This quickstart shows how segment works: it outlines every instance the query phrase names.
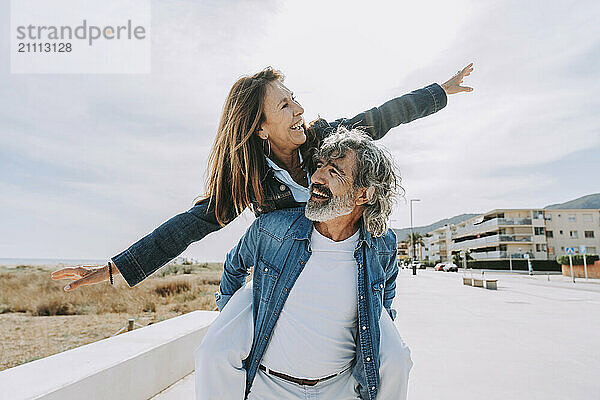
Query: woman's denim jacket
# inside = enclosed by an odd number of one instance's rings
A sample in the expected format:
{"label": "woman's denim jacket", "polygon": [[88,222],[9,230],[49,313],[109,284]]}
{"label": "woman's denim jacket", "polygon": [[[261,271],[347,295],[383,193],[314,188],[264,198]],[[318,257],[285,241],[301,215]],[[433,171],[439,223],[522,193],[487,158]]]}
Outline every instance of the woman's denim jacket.
{"label": "woman's denim jacket", "polygon": [[[254,221],[237,245],[228,253],[220,286],[220,293],[216,294],[218,307],[221,311],[233,294],[244,285],[247,276],[253,268],[253,306],[254,334],[252,348],[243,365],[247,372],[246,391],[247,396],[284,304],[296,280],[311,256],[310,240],[313,223],[304,216],[304,206],[263,214]],[[361,387],[360,392],[363,399],[375,399],[379,385],[379,347],[380,341],[379,318],[384,307],[391,316],[390,309],[395,292],[398,269],[396,258],[396,236],[390,229],[383,237],[373,237],[361,223],[359,240],[354,253],[357,265],[358,305],[355,363],[353,367],[353,375]]]}
{"label": "woman's denim jacket", "polygon": [[[134,286],[181,253],[192,243],[200,240],[210,233],[218,231],[221,227],[216,220],[213,209],[209,205],[209,199],[205,199],[187,211],[173,217],[112,259],[129,286]],[[333,122],[319,120],[314,126],[316,134],[322,139],[341,126],[348,128],[361,127],[374,139],[380,139],[392,128],[436,112],[446,106],[447,100],[445,91],[435,83],[389,101],[379,107],[375,107],[350,119],[339,119]],[[265,202],[260,206],[255,206],[254,210],[257,215],[275,210],[300,206],[294,200],[290,189],[273,175],[273,169],[265,170],[263,186]]]}

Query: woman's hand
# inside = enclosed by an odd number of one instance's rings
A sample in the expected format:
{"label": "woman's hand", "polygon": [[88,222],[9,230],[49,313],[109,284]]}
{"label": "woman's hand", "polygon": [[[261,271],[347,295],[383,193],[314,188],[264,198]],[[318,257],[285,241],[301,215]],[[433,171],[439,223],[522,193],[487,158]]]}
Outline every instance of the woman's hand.
{"label": "woman's hand", "polygon": [[[108,265],[100,266],[94,266],[68,267],[56,271],[51,274],[51,278],[54,280],[65,279],[71,279],[74,281],[63,288],[66,291],[70,291],[80,286],[96,284],[103,282],[109,279],[109,269]],[[112,275],[120,274],[113,262],[112,262]]]}
{"label": "woman's hand", "polygon": [[470,75],[471,71],[473,71],[473,63],[471,63],[465,67],[461,70],[455,75],[447,81],[441,85],[441,86],[447,94],[452,94],[462,92],[471,92],[474,88],[459,85],[463,82],[463,77]]}

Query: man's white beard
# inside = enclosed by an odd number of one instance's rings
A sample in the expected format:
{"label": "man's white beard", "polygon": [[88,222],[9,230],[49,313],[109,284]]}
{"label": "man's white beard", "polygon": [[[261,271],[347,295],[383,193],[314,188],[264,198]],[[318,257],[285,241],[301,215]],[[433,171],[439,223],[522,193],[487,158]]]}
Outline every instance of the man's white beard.
{"label": "man's white beard", "polygon": [[354,209],[354,202],[356,194],[356,191],[350,190],[344,196],[334,196],[326,202],[322,204],[316,202],[309,198],[306,205],[305,211],[305,215],[309,220],[317,222],[325,222],[341,216],[350,214]]}

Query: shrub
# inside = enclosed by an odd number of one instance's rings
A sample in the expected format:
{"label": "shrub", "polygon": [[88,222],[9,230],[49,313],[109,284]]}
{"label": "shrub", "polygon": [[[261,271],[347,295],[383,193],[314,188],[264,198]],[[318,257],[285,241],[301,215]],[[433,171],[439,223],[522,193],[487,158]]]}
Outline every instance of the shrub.
{"label": "shrub", "polygon": [[[572,259],[573,265],[584,265],[584,260],[582,254],[573,254]],[[557,262],[562,265],[570,265],[569,256],[567,255],[562,255],[557,258]],[[600,259],[598,255],[589,254],[591,255],[586,255],[586,261],[588,265],[592,264],[596,261]]]}
{"label": "shrub", "polygon": [[148,300],[144,303],[142,309],[145,312],[156,312],[156,303],[152,301]]}
{"label": "shrub", "polygon": [[12,312],[12,311],[11,307],[7,304],[4,304],[0,303],[0,314],[8,313]]}
{"label": "shrub", "polygon": [[154,292],[163,297],[166,297],[171,295],[191,290],[191,284],[186,281],[173,281],[169,282],[161,283],[155,287]]}
{"label": "shrub", "polygon": [[65,315],[74,315],[76,312],[72,304],[70,303],[64,302],[59,299],[53,298],[43,299],[37,304],[33,315],[42,316]]}
{"label": "shrub", "polygon": [[158,273],[159,277],[164,277],[170,275],[175,275],[179,273],[180,267],[179,265],[175,264],[169,264],[161,269]]}

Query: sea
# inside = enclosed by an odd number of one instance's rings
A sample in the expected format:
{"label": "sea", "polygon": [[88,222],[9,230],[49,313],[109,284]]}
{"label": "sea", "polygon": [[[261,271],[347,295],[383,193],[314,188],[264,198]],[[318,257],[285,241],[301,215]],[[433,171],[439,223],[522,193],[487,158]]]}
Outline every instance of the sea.
{"label": "sea", "polygon": [[0,266],[16,266],[20,265],[43,266],[66,266],[89,265],[103,265],[109,260],[105,259],[60,259],[46,258],[48,259],[40,258],[0,258]]}

